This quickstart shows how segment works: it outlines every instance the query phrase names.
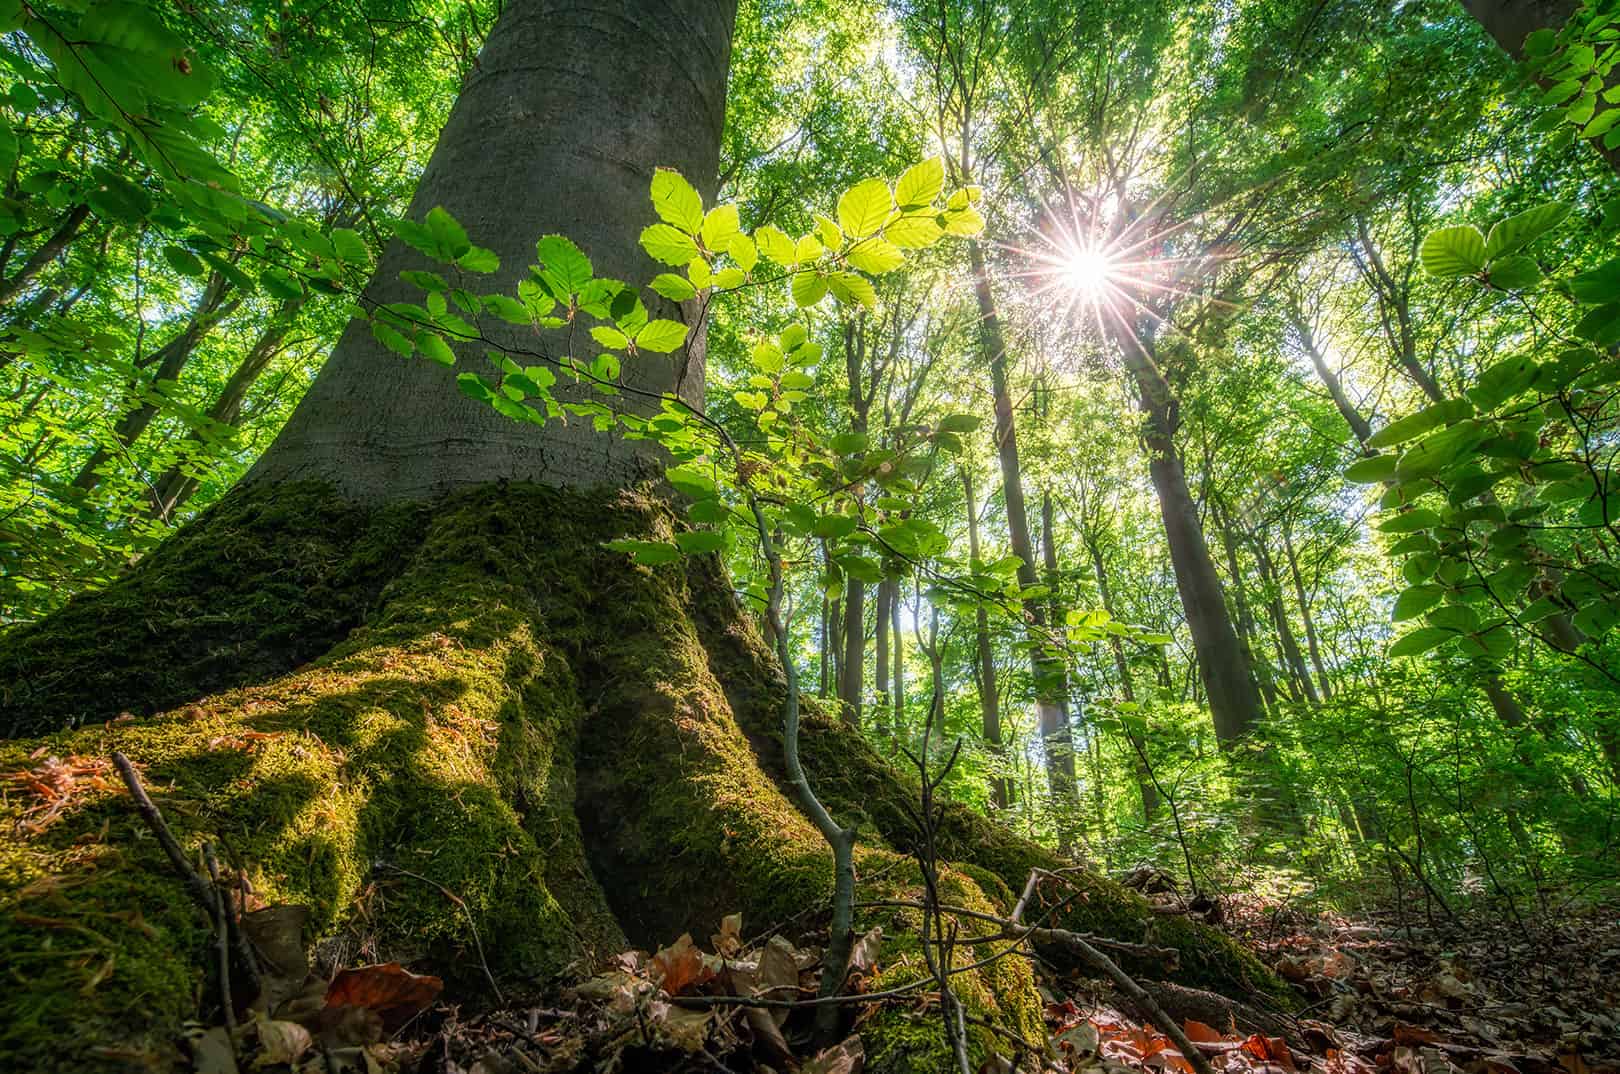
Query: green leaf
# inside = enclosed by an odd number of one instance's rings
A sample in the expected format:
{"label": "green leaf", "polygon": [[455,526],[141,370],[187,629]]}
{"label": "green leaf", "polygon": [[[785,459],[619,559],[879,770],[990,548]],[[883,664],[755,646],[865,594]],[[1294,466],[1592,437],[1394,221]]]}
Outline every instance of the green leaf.
{"label": "green leaf", "polygon": [[745,275],[752,272],[759,259],[759,253],[754,240],[747,235],[739,233],[730,240],[727,250]]}
{"label": "green leaf", "polygon": [[426,215],[426,226],[438,247],[438,256],[445,260],[456,260],[469,252],[471,244],[464,229],[442,206],[437,206]]}
{"label": "green leaf", "polygon": [[942,191],[945,176],[943,158],[936,156],[919,163],[906,170],[895,184],[894,199],[901,209],[918,208],[931,205]]}
{"label": "green leaf", "polygon": [[1392,534],[1404,534],[1432,528],[1438,526],[1442,520],[1434,510],[1418,508],[1401,513],[1377,526],[1381,532]]}
{"label": "green leaf", "polygon": [[945,234],[932,214],[904,216],[892,222],[885,228],[883,233],[889,242],[902,249],[922,249],[933,245]]}
{"label": "green leaf", "polygon": [[691,236],[698,235],[704,221],[701,196],[678,171],[660,167],[655,173],[651,186],[651,197],[656,211],[661,219]]}
{"label": "green leaf", "polygon": [[772,261],[784,267],[792,267],[797,263],[794,242],[789,236],[774,226],[764,224],[754,232],[754,239],[759,251]]}
{"label": "green leaf", "polygon": [[455,377],[458,388],[464,395],[481,402],[488,402],[496,397],[494,388],[485,381],[480,375],[470,372],[464,372]]}
{"label": "green leaf", "polygon": [[981,233],[985,226],[983,218],[974,208],[965,208],[947,212],[944,216],[944,230],[949,234],[960,237],[970,237]]}
{"label": "green leaf", "polygon": [[937,427],[941,432],[956,433],[969,433],[974,431],[982,424],[983,418],[977,415],[963,414],[950,414],[940,420]]}
{"label": "green leaf", "polygon": [[818,517],[813,530],[814,536],[825,539],[838,539],[850,536],[857,529],[858,521],[854,516],[838,514],[825,514]]}
{"label": "green leaf", "polygon": [[1392,615],[1393,622],[1402,622],[1418,617],[1438,603],[1444,596],[1445,590],[1441,585],[1414,585],[1401,593],[1395,603]]}
{"label": "green leaf", "polygon": [[838,301],[847,305],[859,304],[867,309],[875,309],[877,298],[875,289],[869,280],[855,272],[830,272],[825,279],[827,287]]}
{"label": "green leaf", "polygon": [[181,246],[171,244],[164,247],[162,252],[165,259],[176,271],[187,277],[201,277],[206,271],[202,262],[195,254]]}
{"label": "green leaf", "polygon": [[815,305],[826,295],[828,288],[827,280],[815,272],[800,271],[794,274],[791,279],[791,292],[794,303],[799,308],[805,308]]}
{"label": "green leaf", "polygon": [[830,446],[833,451],[842,455],[850,455],[865,451],[869,445],[870,439],[866,433],[849,432],[835,435],[830,439]]}
{"label": "green leaf", "polygon": [[536,242],[537,255],[545,270],[570,294],[580,294],[593,279],[593,267],[590,261],[573,241],[562,235],[546,235]]}
{"label": "green leaf", "polygon": [[606,547],[614,551],[630,554],[638,565],[653,566],[674,562],[682,556],[681,549],[673,543],[624,538],[605,542]]}
{"label": "green leaf", "polygon": [[284,300],[297,300],[304,296],[303,286],[295,276],[279,268],[271,267],[260,274],[259,283],[270,296]]}
{"label": "green leaf", "polygon": [[1468,275],[1479,272],[1486,262],[1485,239],[1471,224],[1438,229],[1428,234],[1423,241],[1419,253],[1422,266],[1430,275],[1446,278]]}
{"label": "green leaf", "polygon": [[900,249],[890,242],[875,237],[865,239],[849,250],[847,256],[848,263],[858,269],[876,275],[885,274],[898,268],[904,264],[905,258]]}
{"label": "green leaf", "polygon": [[334,228],[331,233],[332,244],[340,259],[352,265],[363,267],[370,263],[370,250],[362,236],[355,230],[344,228]]}
{"label": "green leaf", "polygon": [[1467,394],[1471,402],[1483,412],[1491,411],[1528,388],[1536,374],[1537,364],[1526,355],[1503,360],[1492,365],[1479,374],[1473,387],[1468,390]]}
{"label": "green leaf", "polygon": [[635,342],[638,349],[660,353],[669,353],[681,346],[685,341],[688,329],[683,323],[666,319],[657,319],[648,322],[635,336]]}
{"label": "green leaf", "polygon": [[1594,305],[1611,302],[1620,297],[1620,258],[1615,258],[1595,268],[1574,276],[1569,283],[1571,293],[1581,302]]}
{"label": "green leaf", "polygon": [[385,347],[402,357],[409,358],[414,355],[414,346],[410,339],[394,328],[373,319],[371,323],[371,330],[375,338]]}
{"label": "green leaf", "polygon": [[678,302],[687,300],[696,296],[698,290],[684,277],[670,273],[662,273],[655,277],[649,285],[653,291],[670,300]]}
{"label": "green leaf", "polygon": [[686,554],[704,554],[718,551],[725,547],[725,535],[723,531],[709,530],[693,530],[675,534],[675,544]]}
{"label": "green leaf", "polygon": [[507,295],[489,295],[483,297],[482,301],[485,308],[494,315],[507,322],[522,325],[530,323],[530,314],[528,308],[522,303]]}
{"label": "green leaf", "polygon": [[698,256],[698,247],[691,237],[669,224],[654,224],[644,229],[640,236],[640,244],[652,258],[664,264],[674,266],[684,266]]}
{"label": "green leaf", "polygon": [[711,209],[704,218],[701,227],[701,236],[704,246],[713,253],[724,253],[728,251],[731,241],[740,233],[740,216],[736,204],[723,204]]}
{"label": "green leaf", "polygon": [[1503,256],[1517,252],[1560,223],[1570,213],[1570,206],[1560,202],[1549,202],[1500,221],[1491,227],[1484,249],[1484,259],[1492,261]]}
{"label": "green leaf", "polygon": [[1390,423],[1370,436],[1366,445],[1373,448],[1382,448],[1415,438],[1449,423],[1473,416],[1473,406],[1465,400],[1448,400],[1430,406],[1413,414]]}
{"label": "green leaf", "polygon": [[1490,426],[1475,420],[1466,420],[1432,433],[1413,444],[1401,455],[1395,471],[1396,478],[1401,480],[1436,475],[1462,458],[1480,444],[1491,432]]}
{"label": "green leaf", "polygon": [[1382,454],[1361,459],[1352,464],[1345,470],[1344,475],[1347,480],[1359,484],[1373,484],[1382,482],[1393,475],[1398,460],[1396,455]]}
{"label": "green leaf", "polygon": [[401,279],[425,291],[434,292],[441,292],[448,290],[448,285],[442,276],[436,273],[418,270],[402,270],[399,274]]}
{"label": "green leaf", "polygon": [[500,268],[500,259],[492,250],[474,245],[470,250],[456,260],[456,264],[466,271],[484,274],[494,273]]}
{"label": "green leaf", "polygon": [[1388,651],[1389,657],[1394,658],[1417,656],[1434,648],[1456,636],[1452,632],[1432,627],[1422,627],[1405,635],[1393,643]]}
{"label": "green leaf", "polygon": [[872,178],[861,181],[840,197],[837,208],[839,222],[844,232],[853,238],[860,239],[874,234],[886,221],[894,205],[889,187],[883,180]]}
{"label": "green leaf", "polygon": [[1491,262],[1487,275],[1487,283],[1502,290],[1513,291],[1529,289],[1539,283],[1542,277],[1540,268],[1533,258],[1522,255],[1512,255]]}
{"label": "green leaf", "polygon": [[629,338],[615,327],[599,325],[591,328],[590,332],[591,338],[601,346],[614,349],[624,349],[630,342]]}
{"label": "green leaf", "polygon": [[445,366],[454,366],[456,359],[454,353],[442,337],[435,332],[421,331],[415,337],[416,348],[428,359]]}

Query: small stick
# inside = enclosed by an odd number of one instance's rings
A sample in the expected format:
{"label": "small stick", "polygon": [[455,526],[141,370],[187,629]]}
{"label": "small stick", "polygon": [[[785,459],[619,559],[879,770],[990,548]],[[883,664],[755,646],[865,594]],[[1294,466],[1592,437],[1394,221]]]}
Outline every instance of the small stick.
{"label": "small stick", "polygon": [[[180,846],[167,826],[160,812],[146,792],[131,762],[121,752],[115,751],[112,755],[112,760],[134,800],[140,813],[150,827],[171,863],[184,882],[189,894],[212,919],[217,911],[215,898],[211,887],[189,864]],[[216,921],[222,932],[224,922]]]}
{"label": "small stick", "polygon": [[[1177,1046],[1197,1074],[1216,1074],[1208,1060],[1186,1035],[1179,1022],[1174,1019],[1132,978],[1111,959],[1078,934],[1054,930],[1042,930],[1052,933],[1063,932],[1061,939],[1063,946],[1080,955],[1107,975],[1119,989],[1149,1015],[1161,1029]],[[1038,874],[1046,872],[1037,868],[1032,870],[1014,915],[1013,922],[1017,923],[1017,918],[1034,886]]]}
{"label": "small stick", "polygon": [[204,859],[212,882],[217,921],[221,927],[216,927],[217,955],[221,998],[226,1026],[233,1034],[237,1027],[230,981],[231,976],[229,930],[224,924],[228,919],[223,887],[219,884],[219,869],[212,844],[205,844],[203,849]]}

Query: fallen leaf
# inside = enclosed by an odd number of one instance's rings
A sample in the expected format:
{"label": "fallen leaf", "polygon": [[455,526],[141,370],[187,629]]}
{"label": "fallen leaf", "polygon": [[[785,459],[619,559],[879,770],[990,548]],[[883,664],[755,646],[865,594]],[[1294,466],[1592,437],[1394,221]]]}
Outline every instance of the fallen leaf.
{"label": "fallen leaf", "polygon": [[[781,1000],[797,999],[799,976],[796,954],[792,944],[782,937],[774,935],[759,958],[753,995],[758,998]],[[785,1022],[789,1012],[785,1007],[769,1011],[779,1028]]]}
{"label": "fallen leaf", "polygon": [[1184,1022],[1183,1030],[1186,1036],[1194,1043],[1220,1042],[1224,1039],[1222,1034],[1207,1024],[1194,1020],[1189,1019]]}
{"label": "fallen leaf", "polygon": [[305,1027],[294,1022],[264,1019],[257,1023],[260,1052],[253,1060],[251,1066],[255,1069],[278,1064],[294,1065],[313,1044],[312,1036]]}
{"label": "fallen leaf", "polygon": [[668,994],[677,995],[706,983],[716,975],[717,967],[695,946],[689,933],[685,933],[672,945],[657,952],[652,961],[653,975]]}
{"label": "fallen leaf", "polygon": [[431,1005],[443,989],[443,982],[439,977],[412,974],[395,962],[342,970],[334,977],[327,990],[325,1004],[327,1008],[358,1007],[373,1011],[381,1020],[385,1029],[391,1031],[398,1028]]}
{"label": "fallen leaf", "polygon": [[711,936],[711,941],[716,953],[725,958],[735,957],[741,950],[741,933],[742,917],[739,912],[722,917],[720,932]]}

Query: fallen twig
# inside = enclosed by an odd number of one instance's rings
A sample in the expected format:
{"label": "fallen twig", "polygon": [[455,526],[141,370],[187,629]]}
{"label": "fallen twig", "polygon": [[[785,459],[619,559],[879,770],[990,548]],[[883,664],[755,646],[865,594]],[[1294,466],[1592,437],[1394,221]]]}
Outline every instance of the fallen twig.
{"label": "fallen twig", "polygon": [[172,865],[183,881],[190,895],[211,919],[215,919],[216,911],[214,892],[211,885],[192,868],[179,844],[172,834],[158,809],[146,792],[131,762],[120,752],[114,751],[112,759],[144,820],[153,832]]}

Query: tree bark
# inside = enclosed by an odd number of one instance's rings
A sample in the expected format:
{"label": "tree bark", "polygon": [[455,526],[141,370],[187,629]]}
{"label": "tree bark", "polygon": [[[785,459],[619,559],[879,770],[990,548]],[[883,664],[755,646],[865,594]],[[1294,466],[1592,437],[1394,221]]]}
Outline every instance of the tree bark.
{"label": "tree bark", "polygon": [[849,725],[858,727],[861,721],[865,668],[864,664],[865,644],[864,616],[865,610],[865,585],[850,575],[846,581],[843,623],[843,657],[841,662],[838,693],[842,704],[842,717]]}
{"label": "tree bark", "polygon": [[[968,246],[976,299],[980,316],[980,344],[991,373],[995,422],[994,430],[1012,553],[1020,559],[1017,576],[1021,588],[1035,588],[1038,578],[1022,486],[1022,477],[1008,377],[1006,348],[982,247],[970,239]],[[1031,649],[1030,659],[1040,734],[1044,743],[1052,795],[1060,810],[1072,804],[1075,790],[1074,761],[1067,700],[1065,696],[1063,661],[1050,655],[1047,616],[1042,600],[1025,600],[1023,606]]]}
{"label": "tree bark", "polygon": [[[590,256],[596,274],[640,285],[661,270],[635,240],[652,215],[648,190],[655,167],[674,167],[710,198],[716,186],[734,2],[693,0],[615,5],[532,1],[507,4],[456,102],[406,215],[417,220],[440,205],[501,259],[500,270],[475,282],[481,291],[512,293],[534,259],[534,241],[549,232],[567,235]],[[367,324],[354,320],[276,441],[249,473],[247,483],[309,479],[328,481],[359,502],[421,500],[463,487],[506,479],[575,487],[625,484],[662,472],[654,446],[597,433],[589,422],[551,423],[542,430],[506,418],[455,390],[455,370],[420,360],[403,361],[374,338]],[[703,346],[700,338],[669,357],[644,354],[625,366],[624,383],[633,389],[702,399]],[[396,238],[383,252],[364,303],[419,302],[421,293],[398,278],[401,269],[440,269]],[[563,352],[563,337],[484,318],[479,327],[496,344],[521,351]],[[652,315],[682,318],[682,311],[646,293]],[[483,345],[460,347],[461,356],[482,361]]]}
{"label": "tree bark", "polygon": [[[1128,725],[1128,733],[1134,755],[1132,764],[1143,808],[1144,820],[1151,823],[1159,808],[1159,793],[1145,762],[1147,742],[1142,732]],[[1100,544],[1094,534],[1086,533],[1084,539],[1091,561],[1102,607],[1111,617],[1115,617],[1115,609],[1105,563]],[[1123,641],[1118,635],[1110,634],[1108,640],[1120,685],[1122,699],[1129,703],[1136,704],[1136,696]]]}
{"label": "tree bark", "polygon": [[[988,611],[982,604],[976,608],[974,630],[975,652],[974,675],[980,702],[982,735],[997,764],[1004,765],[1006,761],[1002,738],[996,666],[989,632]],[[982,562],[978,518],[978,502],[970,469],[964,466],[961,470],[969,533],[970,563],[976,565]],[[991,802],[998,810],[1012,805],[1014,794],[1012,779],[1003,772],[992,776],[990,783]]]}
{"label": "tree bark", "polygon": [[1147,347],[1151,346],[1135,331],[1115,332],[1124,361],[1136,384],[1139,407],[1144,416],[1143,443],[1148,452],[1150,476],[1156,492],[1181,601],[1197,656],[1200,676],[1210,706],[1217,738],[1229,743],[1245,736],[1263,714],[1261,699],[1226,606],[1222,587],[1207,547],[1174,439],[1179,420],[1179,403]]}

